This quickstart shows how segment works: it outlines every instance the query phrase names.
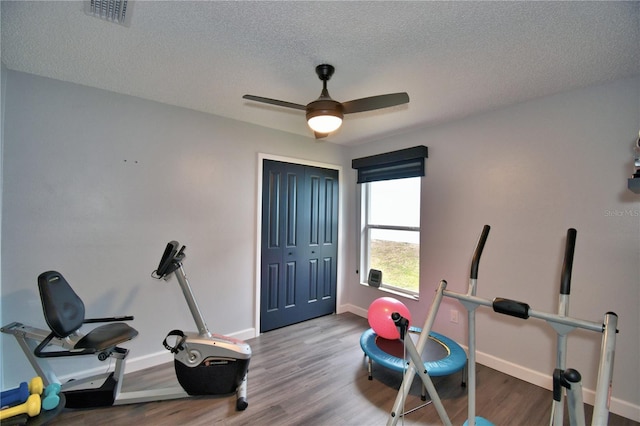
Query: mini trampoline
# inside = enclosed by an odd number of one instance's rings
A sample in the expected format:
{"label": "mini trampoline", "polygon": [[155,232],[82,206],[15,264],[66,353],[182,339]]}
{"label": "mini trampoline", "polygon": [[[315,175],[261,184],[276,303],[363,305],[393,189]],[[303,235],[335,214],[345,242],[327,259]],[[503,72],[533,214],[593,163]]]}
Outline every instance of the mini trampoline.
{"label": "mini trampoline", "polygon": [[[430,376],[434,377],[450,375],[465,368],[467,364],[467,357],[465,351],[454,341],[436,332],[431,332],[422,355],[424,366]],[[380,365],[395,371],[404,372],[409,359],[404,357],[404,349],[402,340],[388,340],[377,335],[372,329],[368,329],[361,335],[360,342],[361,347],[368,359],[368,368],[369,380],[373,379],[372,369],[374,361]],[[409,335],[415,340],[422,329],[415,327],[409,327]],[[462,384],[465,385],[464,372]]]}

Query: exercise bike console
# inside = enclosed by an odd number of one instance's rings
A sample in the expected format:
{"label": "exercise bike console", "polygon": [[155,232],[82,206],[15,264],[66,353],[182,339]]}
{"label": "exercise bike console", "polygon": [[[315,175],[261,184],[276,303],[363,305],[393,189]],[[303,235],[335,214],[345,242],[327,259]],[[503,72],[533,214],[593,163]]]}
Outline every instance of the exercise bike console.
{"label": "exercise bike console", "polygon": [[187,246],[183,246],[178,252],[179,243],[176,241],[170,241],[167,245],[160,261],[158,268],[155,272],[158,278],[168,279],[169,275],[179,267],[180,263],[185,258],[184,251]]}

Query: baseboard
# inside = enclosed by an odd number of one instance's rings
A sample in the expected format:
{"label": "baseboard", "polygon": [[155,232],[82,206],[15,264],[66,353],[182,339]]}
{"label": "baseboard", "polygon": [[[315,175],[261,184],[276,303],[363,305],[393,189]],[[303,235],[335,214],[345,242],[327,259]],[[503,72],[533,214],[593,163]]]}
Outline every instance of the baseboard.
{"label": "baseboard", "polygon": [[243,330],[238,331],[233,333],[227,334],[227,336],[242,340],[247,340],[258,336],[258,335],[255,328],[251,327]]}
{"label": "baseboard", "polygon": [[367,318],[367,309],[364,309],[354,305],[348,304],[343,304],[337,308],[337,313],[339,314],[347,312],[349,312],[364,318]]}
{"label": "baseboard", "polygon": [[[552,391],[552,378],[548,375],[496,357],[489,354],[477,351],[476,354],[476,359],[478,363],[522,380]],[[640,406],[631,403],[612,396],[610,404],[610,412],[640,423]],[[340,307],[337,313],[349,312],[365,318],[367,317],[367,310],[350,304],[345,304]],[[595,400],[595,391],[587,388],[583,388],[583,394],[584,402],[593,405]],[[466,346],[461,345],[467,350]]]}

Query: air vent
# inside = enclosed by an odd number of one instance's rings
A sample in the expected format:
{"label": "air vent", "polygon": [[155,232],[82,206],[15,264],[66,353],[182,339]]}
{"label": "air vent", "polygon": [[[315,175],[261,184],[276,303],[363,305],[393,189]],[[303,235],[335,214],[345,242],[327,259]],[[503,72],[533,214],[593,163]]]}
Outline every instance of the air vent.
{"label": "air vent", "polygon": [[130,7],[128,0],[85,0],[85,12],[89,15],[108,21],[128,26],[128,17],[130,14],[128,7]]}

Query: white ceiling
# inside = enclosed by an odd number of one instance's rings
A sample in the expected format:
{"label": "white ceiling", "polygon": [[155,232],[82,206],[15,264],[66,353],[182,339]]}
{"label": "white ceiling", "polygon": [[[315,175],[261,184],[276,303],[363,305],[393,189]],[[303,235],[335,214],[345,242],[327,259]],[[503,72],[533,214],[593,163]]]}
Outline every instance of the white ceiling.
{"label": "white ceiling", "polygon": [[395,133],[416,129],[566,90],[620,78],[640,75],[640,2],[502,2],[258,1],[136,1],[129,4],[129,27],[99,20],[84,13],[84,4],[79,1],[1,1],[1,56],[7,68],[198,110],[313,138],[302,112],[243,100],[247,93],[306,105],[320,95],[321,83],[313,69],[322,62],[334,65],[337,71],[329,83],[330,95],[339,102],[391,92],[408,92],[411,100],[408,105],[346,116],[343,127],[326,141],[347,145],[362,143]]}

